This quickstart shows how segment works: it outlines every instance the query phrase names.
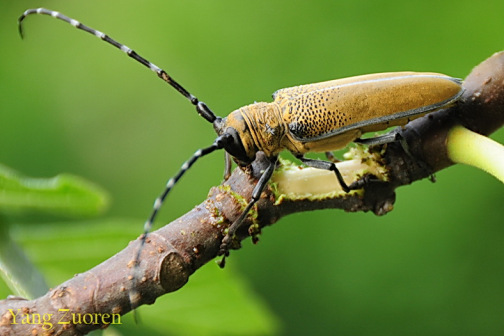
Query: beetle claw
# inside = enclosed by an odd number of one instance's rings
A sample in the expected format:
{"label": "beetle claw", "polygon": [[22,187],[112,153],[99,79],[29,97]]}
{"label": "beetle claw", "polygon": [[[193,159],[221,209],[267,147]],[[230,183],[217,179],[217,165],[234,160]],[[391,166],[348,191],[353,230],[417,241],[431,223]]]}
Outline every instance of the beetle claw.
{"label": "beetle claw", "polygon": [[226,255],[225,257],[224,255],[220,261],[217,261],[218,266],[222,269],[225,267]]}
{"label": "beetle claw", "polygon": [[368,175],[365,175],[361,178],[356,181],[355,181],[347,187],[351,190],[356,190],[364,188],[367,185],[371,183],[377,183],[384,182],[384,181],[371,174],[366,174]]}
{"label": "beetle claw", "polygon": [[223,256],[221,260],[216,262],[220,268],[224,268],[225,266],[226,257],[230,256],[229,255],[229,244],[232,239],[230,235],[228,233],[223,239],[219,248],[219,250],[217,254],[219,256]]}

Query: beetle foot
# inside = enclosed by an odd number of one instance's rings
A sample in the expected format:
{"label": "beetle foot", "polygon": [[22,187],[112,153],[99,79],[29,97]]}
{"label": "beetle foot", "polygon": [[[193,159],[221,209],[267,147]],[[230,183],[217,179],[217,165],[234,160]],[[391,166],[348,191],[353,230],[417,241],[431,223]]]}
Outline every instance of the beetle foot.
{"label": "beetle foot", "polygon": [[330,162],[337,163],[342,161],[337,158],[336,157],[333,153],[334,152],[328,151],[326,152],[325,153],[326,157]]}
{"label": "beetle foot", "polygon": [[226,255],[225,257],[224,255],[220,261],[217,261],[218,266],[222,269],[225,267]]}
{"label": "beetle foot", "polygon": [[261,232],[261,230],[260,226],[256,223],[251,225],[250,225],[248,229],[248,232],[251,237],[253,244],[257,244],[258,240],[259,242],[259,237],[258,237]]}
{"label": "beetle foot", "polygon": [[367,185],[371,183],[384,182],[378,178],[374,175],[370,174],[366,174],[368,175],[365,175],[361,178],[356,181],[355,181],[347,187],[351,190],[356,190],[361,189]]}
{"label": "beetle foot", "polygon": [[228,256],[229,254],[229,245],[231,241],[231,237],[228,235],[226,235],[221,242],[218,253],[219,257],[221,255]]}
{"label": "beetle foot", "polygon": [[229,250],[228,243],[224,240],[229,236],[226,236],[223,240],[221,244],[218,252],[218,256],[223,256],[221,260],[219,261],[217,261],[217,263],[220,268],[224,268],[225,266],[226,257],[230,256],[229,255]]}
{"label": "beetle foot", "polygon": [[219,248],[219,250],[217,254],[219,256],[224,256],[221,260],[217,262],[220,267],[224,268],[225,264],[225,260],[229,255],[229,250],[231,249],[235,249],[240,247],[240,242],[234,239],[235,237],[234,235],[232,236],[228,233],[223,239]]}

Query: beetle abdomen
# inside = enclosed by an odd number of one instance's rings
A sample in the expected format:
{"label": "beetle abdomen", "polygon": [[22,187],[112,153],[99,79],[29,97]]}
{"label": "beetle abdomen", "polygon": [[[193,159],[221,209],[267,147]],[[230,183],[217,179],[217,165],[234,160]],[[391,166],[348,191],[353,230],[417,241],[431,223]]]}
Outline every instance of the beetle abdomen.
{"label": "beetle abdomen", "polygon": [[390,126],[403,125],[413,119],[443,107],[457,100],[462,92],[460,80],[445,75],[433,73],[396,72],[360,76],[289,88],[280,90],[275,93],[275,102],[281,107],[284,121],[293,137],[298,141],[307,142],[319,140],[339,135],[354,130],[359,130],[363,133],[371,131],[383,130]]}

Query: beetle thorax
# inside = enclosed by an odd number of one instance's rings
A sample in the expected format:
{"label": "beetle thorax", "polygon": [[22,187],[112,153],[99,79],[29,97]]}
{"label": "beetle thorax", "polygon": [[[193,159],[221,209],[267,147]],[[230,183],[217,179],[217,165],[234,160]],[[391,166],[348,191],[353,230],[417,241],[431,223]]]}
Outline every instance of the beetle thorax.
{"label": "beetle thorax", "polygon": [[285,134],[285,128],[281,117],[280,110],[277,104],[260,102],[261,103],[255,103],[244,107],[239,110],[243,116],[249,127],[250,134],[254,141],[255,145],[259,150],[264,152],[269,157],[276,156],[279,152],[283,150],[282,141]]}

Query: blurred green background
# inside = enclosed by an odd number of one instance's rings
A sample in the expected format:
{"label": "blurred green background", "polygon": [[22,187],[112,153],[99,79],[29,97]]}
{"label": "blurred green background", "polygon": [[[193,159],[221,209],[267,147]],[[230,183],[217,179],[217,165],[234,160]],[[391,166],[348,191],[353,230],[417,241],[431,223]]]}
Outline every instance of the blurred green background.
{"label": "blurred green background", "polygon": [[[0,1],[0,162],[32,177],[48,177],[64,171],[87,178],[108,190],[113,200],[104,220],[59,221],[6,217],[11,233],[53,286],[113,255],[138,235],[155,199],[167,180],[196,149],[210,144],[215,136],[211,126],[197,116],[192,105],[145,68],[94,37],[46,16],[29,17],[25,22],[25,40],[18,38],[16,19],[25,9],[42,6],[58,10],[121,41],[165,70],[220,115],[255,101],[270,101],[272,93],[279,88],[373,72],[409,70],[441,72],[463,79],[475,65],[504,47],[503,0],[475,1],[219,1],[25,1]],[[496,179],[471,167],[455,166],[437,174],[437,184],[424,180],[398,190],[395,210],[383,217],[330,210],[293,215],[265,230],[257,247],[246,241],[242,250],[234,252],[222,272],[212,262],[194,275],[181,291],[161,297],[155,305],[141,308],[142,324],[126,323],[115,330],[122,334],[134,334],[140,330],[169,335],[500,335],[504,334],[504,187]],[[221,182],[224,156],[216,153],[195,165],[170,196],[155,227],[168,222],[202,202],[211,186]],[[503,144],[503,129],[491,136]],[[4,298],[10,291],[0,282],[0,293]]]}

